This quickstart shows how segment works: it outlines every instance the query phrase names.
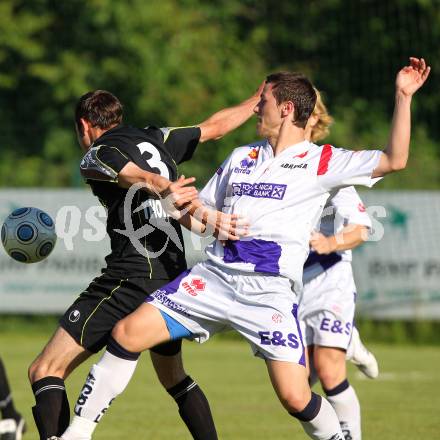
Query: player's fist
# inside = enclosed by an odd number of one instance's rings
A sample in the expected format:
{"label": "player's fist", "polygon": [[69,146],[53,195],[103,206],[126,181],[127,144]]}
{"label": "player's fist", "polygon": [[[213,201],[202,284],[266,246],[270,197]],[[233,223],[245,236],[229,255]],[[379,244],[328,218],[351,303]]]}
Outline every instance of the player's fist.
{"label": "player's fist", "polygon": [[398,73],[396,79],[396,92],[401,93],[406,96],[412,96],[424,83],[428,77],[431,69],[430,66],[427,66],[425,60],[421,58],[410,57],[410,65],[403,67]]}
{"label": "player's fist", "polygon": [[185,176],[181,176],[178,180],[174,182],[170,182],[166,189],[161,192],[161,197],[165,199],[168,205],[172,206],[179,210],[183,209],[187,204],[194,200],[198,197],[198,193],[197,189],[193,186],[187,186],[195,182],[195,177],[185,178]]}
{"label": "player's fist", "polygon": [[311,236],[310,243],[309,241],[310,246],[313,250],[319,254],[329,254],[333,252],[337,249],[337,245],[336,238],[333,236],[328,237],[318,232],[314,231]]}

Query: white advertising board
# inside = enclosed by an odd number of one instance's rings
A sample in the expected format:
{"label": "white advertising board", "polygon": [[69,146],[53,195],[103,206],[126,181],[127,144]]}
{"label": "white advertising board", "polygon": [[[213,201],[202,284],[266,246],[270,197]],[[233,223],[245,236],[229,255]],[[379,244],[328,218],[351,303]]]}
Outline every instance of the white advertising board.
{"label": "white advertising board", "polygon": [[[440,192],[392,192],[373,190],[362,192],[362,197],[374,222],[373,241],[369,241],[354,252],[353,262],[358,290],[358,314],[381,319],[440,319],[440,224],[437,220],[440,216]],[[56,220],[59,238],[55,249],[46,261],[28,265],[16,262],[0,249],[0,313],[61,313],[100,271],[104,264],[104,257],[109,251],[109,242],[105,234],[105,210],[88,190],[59,190],[23,189],[23,190],[0,190],[0,222],[14,209],[25,206],[34,206],[46,211]],[[203,244],[198,236],[185,232],[185,243],[190,266],[203,257]]]}

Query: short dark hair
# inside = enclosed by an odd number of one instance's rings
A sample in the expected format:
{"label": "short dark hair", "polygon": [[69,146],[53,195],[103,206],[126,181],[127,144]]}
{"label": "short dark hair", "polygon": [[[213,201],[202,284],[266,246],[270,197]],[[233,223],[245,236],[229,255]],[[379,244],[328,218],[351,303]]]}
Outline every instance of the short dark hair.
{"label": "short dark hair", "polygon": [[305,128],[308,120],[314,109],[316,101],[316,93],[311,83],[306,76],[300,73],[292,72],[277,72],[266,77],[266,82],[273,85],[272,90],[274,96],[278,104],[288,101],[292,101],[294,105],[294,117],[293,124],[301,128]]}
{"label": "short dark hair", "polygon": [[108,91],[102,90],[96,90],[84,94],[79,100],[75,109],[75,122],[77,127],[81,132],[81,126],[80,119],[82,118],[90,122],[94,127],[98,127],[102,129],[108,129],[115,125],[121,124],[122,120],[123,107],[118,98]]}

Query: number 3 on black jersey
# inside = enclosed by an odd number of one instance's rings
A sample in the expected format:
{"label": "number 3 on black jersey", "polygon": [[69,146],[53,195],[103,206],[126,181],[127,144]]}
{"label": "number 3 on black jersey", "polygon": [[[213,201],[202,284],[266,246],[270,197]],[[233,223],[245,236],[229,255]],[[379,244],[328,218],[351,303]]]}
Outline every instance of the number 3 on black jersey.
{"label": "number 3 on black jersey", "polygon": [[148,142],[142,142],[136,145],[141,152],[142,158],[145,152],[149,153],[152,156],[148,159],[146,159],[147,164],[152,168],[155,168],[159,170],[161,176],[166,177],[164,178],[170,179],[169,171],[166,165],[162,160],[159,152],[157,148],[152,144]]}

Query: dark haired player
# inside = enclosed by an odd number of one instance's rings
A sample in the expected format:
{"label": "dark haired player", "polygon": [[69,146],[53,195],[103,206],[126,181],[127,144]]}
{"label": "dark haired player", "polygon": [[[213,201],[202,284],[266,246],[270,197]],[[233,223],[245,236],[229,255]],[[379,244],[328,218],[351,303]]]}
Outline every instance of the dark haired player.
{"label": "dark haired player", "polygon": [[[62,434],[69,424],[70,412],[64,381],[72,371],[92,354],[104,348],[114,324],[140,306],[145,297],[186,269],[182,235],[179,223],[165,214],[158,198],[171,200],[172,208],[180,209],[197,196],[196,188],[189,186],[195,179],[178,178],[177,165],[190,159],[198,143],[219,138],[248,120],[258,99],[259,91],[239,105],[219,111],[198,126],[161,129],[152,126],[142,129],[122,125],[122,106],[118,99],[109,92],[99,90],[85,94],[80,99],[75,110],[75,124],[79,142],[86,153],[81,163],[81,171],[94,193],[108,210],[107,229],[111,242],[111,253],[106,258],[107,266],[68,309],[60,320],[60,326],[29,369],[29,376],[36,401],[33,412],[41,440]],[[180,340],[152,349],[151,356],[160,381],[179,406],[179,413],[195,439],[218,439],[207,399],[200,388],[183,370]],[[202,231],[205,227],[186,214],[180,221],[197,225]],[[142,184],[142,189],[133,191],[126,189],[137,183]],[[147,233],[139,239],[135,233],[140,228]],[[219,225],[214,218],[214,229]]]}

